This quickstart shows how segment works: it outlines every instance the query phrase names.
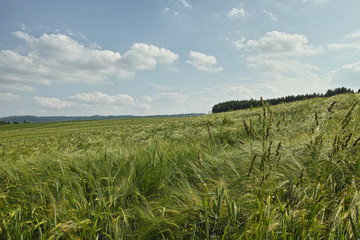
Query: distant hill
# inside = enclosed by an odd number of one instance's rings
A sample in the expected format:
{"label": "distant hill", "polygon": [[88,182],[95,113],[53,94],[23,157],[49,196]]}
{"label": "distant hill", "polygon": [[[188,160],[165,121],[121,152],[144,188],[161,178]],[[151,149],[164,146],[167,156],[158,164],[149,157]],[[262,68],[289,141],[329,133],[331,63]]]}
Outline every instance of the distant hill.
{"label": "distant hill", "polygon": [[14,116],[4,117],[0,118],[0,122],[19,123],[38,123],[55,122],[78,121],[100,120],[113,119],[118,119],[141,118],[153,118],[176,117],[190,117],[194,116],[207,115],[203,113],[190,113],[188,114],[184,114],[162,115],[152,115],[146,116],[124,115],[115,115],[103,116],[99,115],[89,116],[33,116],[29,115],[21,116]]}

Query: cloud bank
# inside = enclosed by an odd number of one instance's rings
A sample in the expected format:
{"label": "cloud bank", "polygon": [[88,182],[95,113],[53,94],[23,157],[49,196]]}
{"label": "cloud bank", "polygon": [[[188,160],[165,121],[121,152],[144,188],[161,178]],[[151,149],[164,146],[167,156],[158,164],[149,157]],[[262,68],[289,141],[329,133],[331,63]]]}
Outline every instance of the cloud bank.
{"label": "cloud bank", "polygon": [[18,31],[12,34],[25,42],[25,46],[22,47],[22,51],[4,50],[0,51],[0,82],[2,88],[29,91],[33,90],[33,84],[49,85],[54,82],[82,82],[92,84],[101,84],[110,82],[114,79],[128,79],[133,78],[138,71],[150,70],[155,68],[160,64],[172,64],[180,57],[175,53],[167,49],[143,43],[134,43],[128,51],[123,54],[109,50],[104,50],[87,46],[73,39],[71,36],[59,33],[55,34],[43,34],[39,37],[35,37],[23,31]]}
{"label": "cloud bank", "polygon": [[289,56],[295,57],[315,55],[323,52],[324,50],[320,47],[316,47],[310,44],[306,36],[299,34],[290,34],[285,32],[271,31],[273,32],[268,32],[262,37],[256,40],[250,40],[246,41],[246,37],[241,39],[233,42],[234,46],[239,50],[244,50],[248,52],[253,52],[268,56]]}
{"label": "cloud bank", "polygon": [[186,63],[187,63],[202,71],[208,72],[211,73],[217,73],[222,71],[224,69],[223,68],[217,65],[217,61],[215,57],[210,55],[206,55],[206,54],[194,51],[189,51],[188,55],[188,59]]}
{"label": "cloud bank", "polygon": [[[317,55],[325,52],[323,48],[310,44],[306,36],[299,34],[293,34],[282,32],[272,31],[257,39],[248,40],[244,37],[233,42],[233,45],[246,57],[247,66],[252,68],[264,75],[266,79],[270,80],[268,85],[276,86],[276,88],[291,91],[291,89],[303,89],[306,91],[313,91],[319,88],[320,80],[318,73],[320,70],[317,66],[305,63],[300,60],[305,57]],[[304,89],[305,85],[308,89]]]}

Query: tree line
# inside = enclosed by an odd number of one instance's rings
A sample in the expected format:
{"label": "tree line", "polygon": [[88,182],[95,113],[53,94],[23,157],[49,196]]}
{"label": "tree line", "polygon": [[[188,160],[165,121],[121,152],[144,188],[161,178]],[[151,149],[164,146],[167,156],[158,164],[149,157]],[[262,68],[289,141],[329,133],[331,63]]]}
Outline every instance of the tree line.
{"label": "tree line", "polygon": [[0,121],[0,125],[4,125],[9,124],[11,123],[7,121]]}
{"label": "tree line", "polygon": [[[295,102],[301,100],[322,97],[329,97],[340,94],[349,93],[354,93],[353,89],[342,87],[331,90],[330,88],[325,94],[321,94],[317,93],[301,95],[295,95],[297,96],[292,95],[284,97],[268,99],[264,101],[270,105],[277,105],[281,103]],[[219,103],[213,106],[212,113],[217,113],[230,111],[237,110],[253,108],[258,107],[262,105],[262,100],[249,99],[251,100],[236,100]],[[360,88],[357,92],[360,93]]]}
{"label": "tree line", "polygon": [[[1,120],[0,123],[0,125],[14,124],[18,124],[21,122],[15,121],[11,122],[9,121],[5,121]],[[22,122],[25,124],[30,122],[24,121]]]}

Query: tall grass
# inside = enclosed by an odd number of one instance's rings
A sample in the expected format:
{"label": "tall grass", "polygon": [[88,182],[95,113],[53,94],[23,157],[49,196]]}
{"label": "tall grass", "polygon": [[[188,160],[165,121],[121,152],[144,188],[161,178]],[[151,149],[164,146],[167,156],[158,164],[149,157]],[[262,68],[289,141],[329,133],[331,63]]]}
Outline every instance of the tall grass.
{"label": "tall grass", "polygon": [[314,99],[271,107],[263,103],[262,108],[189,118],[117,120],[29,125],[22,127],[1,129],[0,164],[0,239],[354,239],[360,236],[359,208],[360,124],[360,95],[348,94],[324,99]]}

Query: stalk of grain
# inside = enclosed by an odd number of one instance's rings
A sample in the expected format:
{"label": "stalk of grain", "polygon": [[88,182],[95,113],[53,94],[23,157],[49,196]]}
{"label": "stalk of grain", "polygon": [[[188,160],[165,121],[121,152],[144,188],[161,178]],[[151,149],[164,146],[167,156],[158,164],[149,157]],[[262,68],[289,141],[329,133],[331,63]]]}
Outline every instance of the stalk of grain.
{"label": "stalk of grain", "polygon": [[250,167],[248,173],[247,177],[248,176],[249,177],[251,173],[253,166],[254,163],[258,155],[257,153],[256,153],[253,158],[251,162]]}

